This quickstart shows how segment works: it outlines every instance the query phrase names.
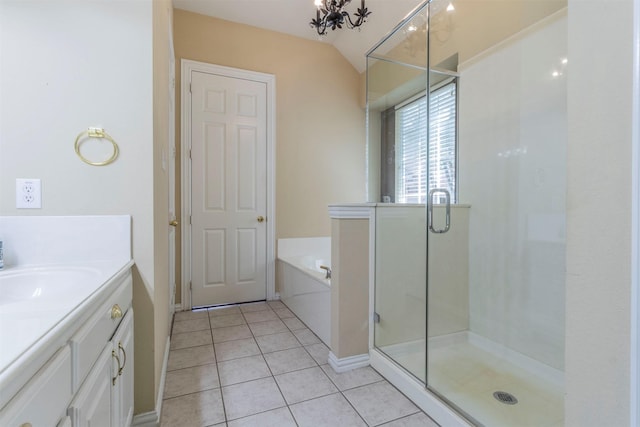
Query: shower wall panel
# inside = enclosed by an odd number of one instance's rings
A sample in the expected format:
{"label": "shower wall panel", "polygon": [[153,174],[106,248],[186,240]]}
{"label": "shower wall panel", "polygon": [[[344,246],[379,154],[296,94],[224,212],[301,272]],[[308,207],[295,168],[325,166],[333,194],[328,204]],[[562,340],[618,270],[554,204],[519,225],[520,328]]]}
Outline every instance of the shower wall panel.
{"label": "shower wall panel", "polygon": [[470,204],[469,264],[470,330],[490,340],[560,370],[564,368],[565,302],[565,216],[567,124],[566,79],[568,68],[566,53],[566,12],[561,12],[460,65],[459,114],[459,140],[460,202]]}

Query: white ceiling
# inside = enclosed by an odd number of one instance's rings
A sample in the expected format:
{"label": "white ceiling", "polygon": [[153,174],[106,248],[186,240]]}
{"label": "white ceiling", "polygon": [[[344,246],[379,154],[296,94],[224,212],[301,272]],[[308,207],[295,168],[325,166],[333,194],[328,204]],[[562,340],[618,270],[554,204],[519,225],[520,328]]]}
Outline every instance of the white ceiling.
{"label": "white ceiling", "polygon": [[[410,12],[424,0],[366,0],[366,6],[371,13],[366,23],[361,26],[359,30],[339,29],[320,39],[315,30],[310,27],[309,23],[316,13],[316,9],[312,0],[172,0],[175,8],[262,28],[312,40],[319,40],[334,45],[359,72],[363,72],[366,66],[365,53],[375,44],[385,36]],[[360,0],[354,0],[345,8],[352,16],[360,4]]]}

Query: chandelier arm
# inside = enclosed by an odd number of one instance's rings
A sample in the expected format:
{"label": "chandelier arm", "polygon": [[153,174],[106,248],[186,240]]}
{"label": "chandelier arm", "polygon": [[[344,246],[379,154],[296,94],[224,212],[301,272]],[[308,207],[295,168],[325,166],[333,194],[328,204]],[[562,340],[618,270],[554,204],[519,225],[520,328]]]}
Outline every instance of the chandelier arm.
{"label": "chandelier arm", "polygon": [[354,23],[347,11],[342,12],[342,14],[347,20],[347,24],[350,29],[356,28],[360,26],[365,22],[367,17],[372,13],[365,8],[363,9],[358,9],[356,14],[353,15],[359,17]]}

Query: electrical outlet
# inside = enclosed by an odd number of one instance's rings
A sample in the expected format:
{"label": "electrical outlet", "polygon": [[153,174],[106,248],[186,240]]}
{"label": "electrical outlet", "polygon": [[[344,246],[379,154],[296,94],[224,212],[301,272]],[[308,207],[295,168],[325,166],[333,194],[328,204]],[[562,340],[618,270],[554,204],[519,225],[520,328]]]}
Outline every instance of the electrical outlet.
{"label": "electrical outlet", "polygon": [[41,179],[16,179],[16,208],[21,209],[41,209]]}

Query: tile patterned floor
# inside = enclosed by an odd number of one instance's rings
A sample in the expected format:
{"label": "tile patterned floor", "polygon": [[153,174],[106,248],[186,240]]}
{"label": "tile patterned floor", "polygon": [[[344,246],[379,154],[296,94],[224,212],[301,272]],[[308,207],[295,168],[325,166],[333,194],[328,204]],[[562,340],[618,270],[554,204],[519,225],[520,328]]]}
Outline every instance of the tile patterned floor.
{"label": "tile patterned floor", "polygon": [[437,424],[369,366],[338,375],[327,363],[329,349],[280,301],[271,301],[190,312],[180,312],[175,315],[165,387],[161,423],[162,427],[249,426],[263,427],[312,426],[338,426],[437,427]]}

